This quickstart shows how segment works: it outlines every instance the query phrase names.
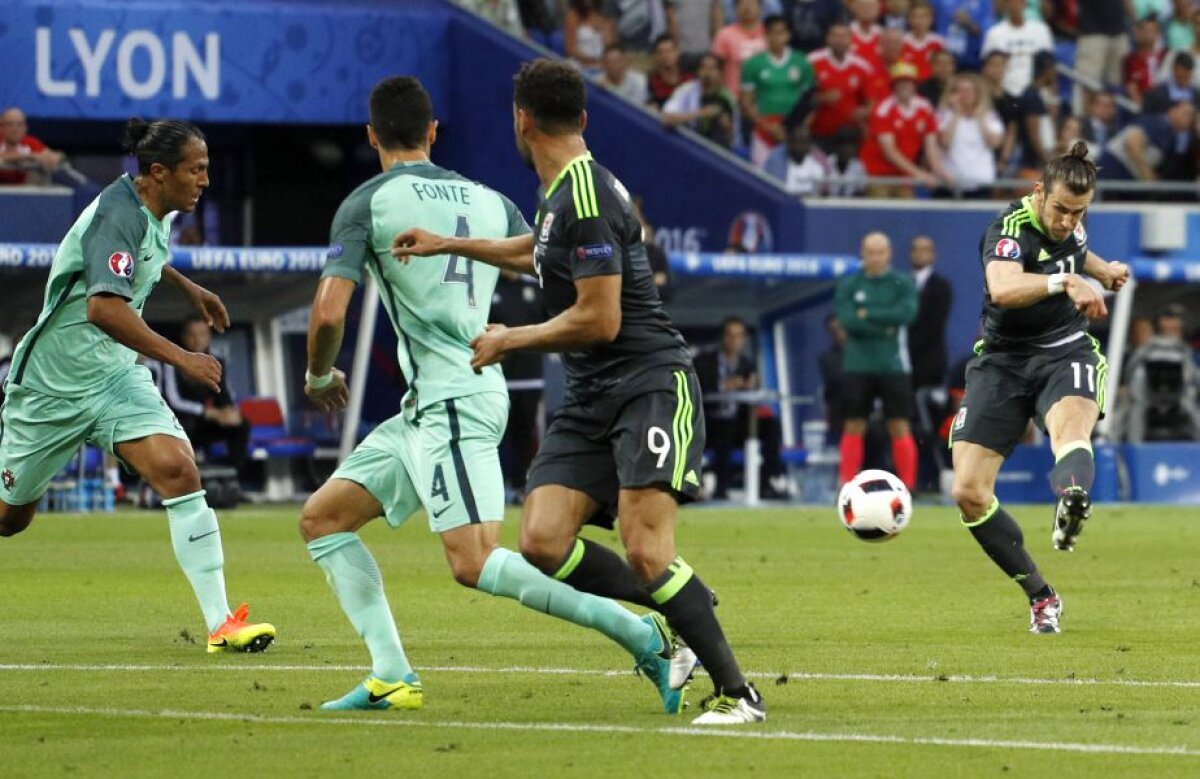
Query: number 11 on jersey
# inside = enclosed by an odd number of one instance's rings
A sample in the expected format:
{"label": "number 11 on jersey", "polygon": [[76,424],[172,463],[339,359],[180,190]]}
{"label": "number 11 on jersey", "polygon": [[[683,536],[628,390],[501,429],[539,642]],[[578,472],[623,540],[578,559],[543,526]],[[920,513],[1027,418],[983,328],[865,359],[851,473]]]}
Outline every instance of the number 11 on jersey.
{"label": "number 11 on jersey", "polygon": [[[472,308],[476,308],[473,273],[473,260],[455,255],[449,255],[447,260],[446,268],[442,283],[461,283],[467,286],[468,305]],[[471,237],[467,216],[459,214],[457,218],[455,236],[463,238]],[[465,270],[460,270],[460,263],[465,264]]]}

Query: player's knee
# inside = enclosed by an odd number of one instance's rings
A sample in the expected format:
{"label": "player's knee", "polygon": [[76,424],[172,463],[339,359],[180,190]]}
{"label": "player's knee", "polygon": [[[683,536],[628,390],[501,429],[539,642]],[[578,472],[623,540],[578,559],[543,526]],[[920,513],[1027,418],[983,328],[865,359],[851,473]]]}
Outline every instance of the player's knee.
{"label": "player's knee", "polygon": [[990,503],[991,494],[983,485],[967,481],[955,480],[952,489],[952,496],[963,515],[969,518],[976,518],[985,513]]}
{"label": "player's knee", "polygon": [[626,557],[631,567],[641,580],[648,582],[658,578],[673,561],[674,557],[659,544],[632,541],[627,543],[626,550]]}
{"label": "player's knee", "polygon": [[18,534],[28,528],[32,520],[32,515],[27,516],[19,515],[11,511],[6,511],[0,514],[0,537],[10,537]]}
{"label": "player's knee", "polygon": [[452,576],[457,583],[465,587],[473,589],[477,588],[482,568],[478,561],[472,558],[468,559],[457,557],[449,560]]}
{"label": "player's knee", "polygon": [[163,459],[157,466],[152,482],[156,482],[156,488],[164,498],[178,497],[199,491],[201,487],[201,481],[198,468],[192,458],[180,452]]}
{"label": "player's knee", "polygon": [[557,570],[572,547],[574,537],[563,538],[552,524],[539,521],[536,516],[529,515],[522,524],[519,549],[526,561],[543,572],[550,574]]}
{"label": "player's knee", "polygon": [[315,495],[307,500],[303,507],[299,521],[299,531],[305,543],[333,534],[341,529],[341,523],[335,512],[329,511]]}

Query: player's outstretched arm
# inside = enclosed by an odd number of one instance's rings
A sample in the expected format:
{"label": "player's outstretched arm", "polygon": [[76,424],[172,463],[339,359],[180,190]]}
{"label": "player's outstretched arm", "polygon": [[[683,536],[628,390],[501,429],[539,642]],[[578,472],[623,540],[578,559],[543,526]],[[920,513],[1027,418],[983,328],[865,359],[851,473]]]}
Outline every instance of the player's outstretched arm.
{"label": "player's outstretched arm", "polygon": [[582,278],[575,281],[577,296],[576,303],[551,319],[536,325],[512,328],[490,324],[487,331],[472,341],[474,353],[471,365],[475,370],[500,361],[509,352],[523,350],[550,352],[562,352],[580,349],[615,340],[619,334],[622,320],[621,307],[621,293],[622,277],[619,273]]}
{"label": "player's outstretched arm", "polygon": [[307,363],[305,393],[317,406],[326,411],[331,411],[343,409],[348,401],[348,390],[343,372],[332,366],[343,342],[346,313],[356,285],[349,279],[329,275],[321,280],[312,305],[307,343]]}
{"label": "player's outstretched arm", "polygon": [[229,327],[230,321],[229,315],[219,296],[187,278],[177,270],[169,266],[164,266],[162,272],[162,279],[178,288],[189,300],[194,308],[205,320],[212,327],[221,334]]}
{"label": "player's outstretched arm", "polygon": [[1097,280],[1107,289],[1118,292],[1128,281],[1130,277],[1130,269],[1125,263],[1114,261],[1105,261],[1093,252],[1088,250],[1083,270],[1085,274]]}
{"label": "player's outstretched arm", "polygon": [[1090,319],[1101,319],[1107,315],[1107,309],[1102,296],[1081,276],[1074,274],[1054,274],[1049,276],[1040,274],[1025,273],[1021,264],[1017,262],[993,260],[986,267],[987,288],[993,303],[1002,308],[1021,308],[1030,306],[1055,295],[1066,294],[1073,300],[1077,308]]}
{"label": "player's outstretched arm", "polygon": [[396,235],[392,244],[391,254],[405,264],[413,256],[424,257],[446,255],[456,255],[470,258],[501,269],[531,275],[535,274],[533,259],[534,240],[531,233],[500,239],[466,238],[442,236],[418,228],[414,228]]}
{"label": "player's outstretched arm", "polygon": [[195,381],[202,383],[215,393],[220,393],[221,363],[211,355],[187,351],[155,332],[132,309],[125,298],[113,294],[98,293],[90,296],[87,302],[87,313],[88,321],[118,342],[144,356],[173,366]]}

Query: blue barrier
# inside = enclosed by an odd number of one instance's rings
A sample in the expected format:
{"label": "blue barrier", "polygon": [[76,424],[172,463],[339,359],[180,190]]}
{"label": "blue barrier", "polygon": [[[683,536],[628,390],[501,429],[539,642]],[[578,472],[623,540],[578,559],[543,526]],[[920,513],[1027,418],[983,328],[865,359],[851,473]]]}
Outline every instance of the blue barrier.
{"label": "blue barrier", "polygon": [[1123,452],[1129,472],[1131,488],[1131,501],[1138,502],[1200,504],[1200,443],[1152,443],[1123,446]]}
{"label": "blue barrier", "polygon": [[[1000,502],[1021,503],[1043,503],[1054,499],[1048,478],[1054,464],[1054,457],[1049,445],[1018,445],[1004,463],[998,475],[995,492]],[[1096,477],[1091,496],[1098,502],[1112,502],[1119,499],[1119,484],[1116,447],[1099,443],[1094,449],[1096,468]]]}
{"label": "blue barrier", "polygon": [[[669,256],[672,272],[681,276],[707,278],[718,277],[771,280],[834,280],[859,270],[860,262],[848,254],[766,254],[690,253],[672,252]],[[180,270],[213,272],[314,273],[323,270],[326,247],[173,247],[171,264]],[[1200,282],[1200,260],[1160,260],[1139,257],[1130,263],[1138,280],[1177,283]],[[0,243],[0,269],[30,269],[47,268],[52,264],[57,243]]]}
{"label": "blue barrier", "polygon": [[[182,271],[192,271],[242,273],[317,273],[323,270],[327,248],[323,247],[173,247],[171,265]],[[34,244],[0,243],[0,269],[36,269],[49,268],[53,261],[58,244]]]}

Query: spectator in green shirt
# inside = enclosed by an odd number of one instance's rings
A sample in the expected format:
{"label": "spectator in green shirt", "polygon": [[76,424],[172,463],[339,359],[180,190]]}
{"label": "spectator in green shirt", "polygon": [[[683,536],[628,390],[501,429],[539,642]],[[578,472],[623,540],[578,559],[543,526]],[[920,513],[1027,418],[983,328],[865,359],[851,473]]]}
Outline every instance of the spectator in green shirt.
{"label": "spectator in green shirt", "polygon": [[790,48],[791,32],[786,19],[775,14],[764,21],[768,49],[747,59],[742,67],[740,100],[744,116],[753,129],[751,140],[751,160],[761,168],[772,149],[785,138],[783,121],[805,94],[814,89],[816,82],[814,70],[803,52]]}

